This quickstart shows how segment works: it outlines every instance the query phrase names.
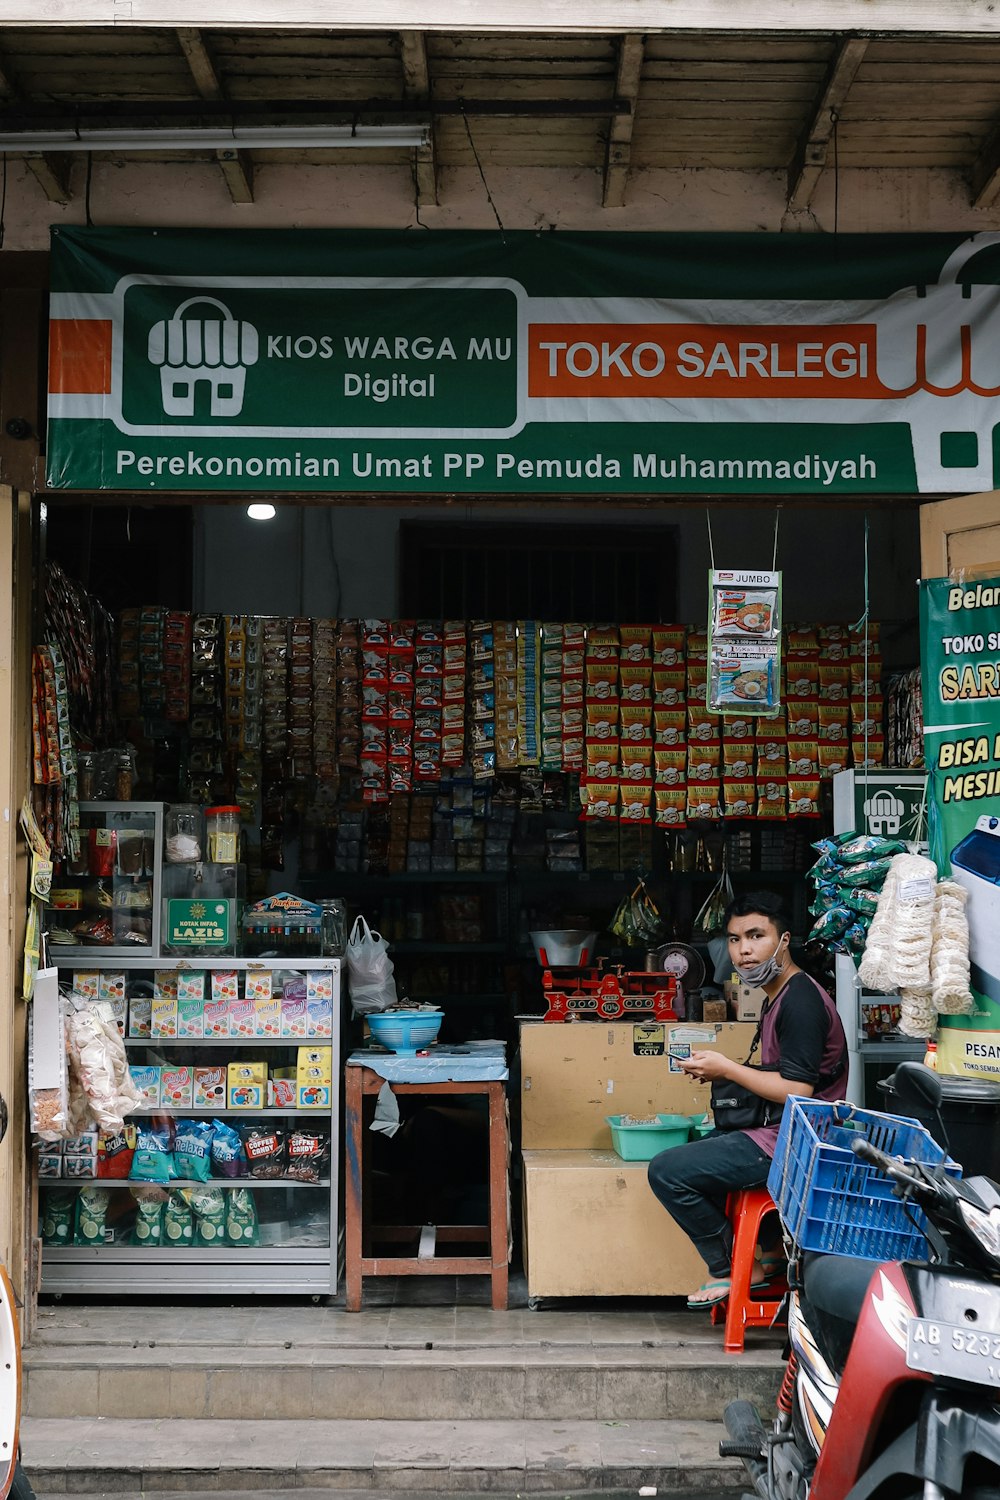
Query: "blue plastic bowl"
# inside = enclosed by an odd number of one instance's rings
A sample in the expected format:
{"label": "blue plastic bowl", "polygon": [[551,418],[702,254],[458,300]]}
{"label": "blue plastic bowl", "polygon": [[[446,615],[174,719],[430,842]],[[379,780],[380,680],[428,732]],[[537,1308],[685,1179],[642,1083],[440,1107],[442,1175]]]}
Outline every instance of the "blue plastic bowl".
{"label": "blue plastic bowl", "polygon": [[436,1040],[443,1020],[443,1012],[403,1010],[394,1010],[389,1012],[371,1013],[366,1017],[372,1038],[386,1048],[400,1055],[411,1056]]}

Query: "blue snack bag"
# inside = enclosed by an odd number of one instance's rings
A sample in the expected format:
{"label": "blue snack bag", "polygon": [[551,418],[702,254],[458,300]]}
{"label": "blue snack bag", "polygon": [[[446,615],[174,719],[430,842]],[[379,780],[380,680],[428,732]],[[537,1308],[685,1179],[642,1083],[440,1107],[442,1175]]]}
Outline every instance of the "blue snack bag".
{"label": "blue snack bag", "polygon": [[136,1148],[129,1176],[131,1180],[160,1184],[166,1184],[178,1175],[171,1146],[170,1129],[148,1127],[139,1129]]}
{"label": "blue snack bag", "polygon": [[246,1156],[239,1133],[222,1120],[215,1120],[211,1126],[213,1133],[210,1150],[212,1174],[218,1177],[235,1178],[245,1176],[247,1172]]}
{"label": "blue snack bag", "polygon": [[177,1122],[174,1149],[174,1157],[178,1175],[182,1178],[200,1182],[207,1181],[212,1171],[211,1151],[215,1132],[213,1123],[206,1120],[185,1119]]}

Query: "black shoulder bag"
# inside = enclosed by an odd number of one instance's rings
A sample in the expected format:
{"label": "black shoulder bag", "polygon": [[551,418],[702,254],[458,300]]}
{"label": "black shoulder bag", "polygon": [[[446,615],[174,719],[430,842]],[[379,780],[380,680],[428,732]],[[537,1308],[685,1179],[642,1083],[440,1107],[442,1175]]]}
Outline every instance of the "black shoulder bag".
{"label": "black shoulder bag", "polygon": [[[718,1078],[711,1083],[711,1107],[716,1129],[725,1132],[754,1129],[770,1123],[769,1114],[773,1106],[772,1102],[740,1083],[728,1079]],[[760,1041],[764,1019],[771,1007],[769,999],[762,1008],[750,1049],[743,1066],[751,1066]]]}

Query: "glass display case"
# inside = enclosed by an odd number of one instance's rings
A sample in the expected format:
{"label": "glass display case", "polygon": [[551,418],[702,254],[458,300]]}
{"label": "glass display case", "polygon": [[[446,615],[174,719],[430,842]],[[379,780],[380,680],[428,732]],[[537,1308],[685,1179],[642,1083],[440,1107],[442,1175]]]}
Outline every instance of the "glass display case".
{"label": "glass display case", "polygon": [[124,1137],[88,1135],[40,1149],[38,1168],[43,1292],[150,1295],[169,1288],[189,1294],[333,1295],[337,1285],[340,1031],[340,960],[335,958],[272,959],[167,957],[96,963],[88,948],[85,964],[59,958],[61,985],[108,999],[123,1032],[133,1078],[145,1099],[127,1118]]}
{"label": "glass display case", "polygon": [[158,803],[123,802],[85,802],[80,804],[80,854],[53,883],[49,923],[49,940],[54,962],[155,956],[160,946],[160,895],[163,836],[163,805]]}

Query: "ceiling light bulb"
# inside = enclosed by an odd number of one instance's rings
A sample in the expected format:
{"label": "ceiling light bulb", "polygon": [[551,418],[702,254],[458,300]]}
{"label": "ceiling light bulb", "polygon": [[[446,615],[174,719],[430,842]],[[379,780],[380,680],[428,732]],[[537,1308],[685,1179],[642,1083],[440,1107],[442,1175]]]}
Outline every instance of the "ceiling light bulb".
{"label": "ceiling light bulb", "polygon": [[274,505],[269,503],[252,503],[247,508],[247,514],[249,518],[258,521],[265,521],[273,519],[276,514],[276,509]]}

